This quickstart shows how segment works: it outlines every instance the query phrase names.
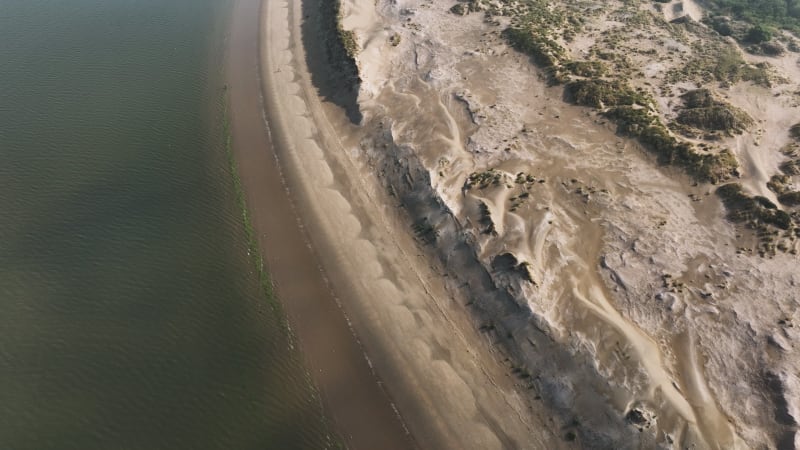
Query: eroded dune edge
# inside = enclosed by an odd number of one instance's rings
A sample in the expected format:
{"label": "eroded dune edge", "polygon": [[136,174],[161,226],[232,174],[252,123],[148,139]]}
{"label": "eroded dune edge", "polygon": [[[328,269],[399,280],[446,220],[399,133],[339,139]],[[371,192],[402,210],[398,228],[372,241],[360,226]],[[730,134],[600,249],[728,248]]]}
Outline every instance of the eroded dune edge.
{"label": "eroded dune edge", "polygon": [[[265,100],[281,117],[270,124],[282,137],[281,160],[330,280],[372,363],[412,434],[423,448],[794,448],[797,438],[800,357],[798,353],[796,208],[779,197],[796,188],[796,174],[781,170],[792,157],[791,124],[798,116],[797,54],[787,53],[769,60],[770,84],[748,80],[676,80],[669,75],[702,55],[694,38],[708,31],[692,17],[703,12],[695,3],[584,2],[584,20],[566,40],[559,22],[549,37],[564,53],[546,69],[510,47],[507,28],[516,26],[510,3],[458,3],[434,1],[344,1],[340,30],[356,42],[358,74],[354,79],[326,73],[320,58],[337,52],[314,47],[310,16],[299,0],[265,2],[262,60]],[[662,131],[705,157],[672,158],[666,167],[642,136],[656,121],[685,125]],[[717,183],[739,182],[743,198],[758,199],[745,218],[761,234],[727,220]],[[608,50],[608,34],[616,47],[630,46],[625,65],[606,61],[603,65],[573,63]],[[624,92],[616,76],[627,67],[632,101],[582,89],[595,83]],[[710,131],[706,111],[725,106],[728,129]],[[766,62],[728,42],[743,61]],[[619,117],[640,121],[621,131]]]}

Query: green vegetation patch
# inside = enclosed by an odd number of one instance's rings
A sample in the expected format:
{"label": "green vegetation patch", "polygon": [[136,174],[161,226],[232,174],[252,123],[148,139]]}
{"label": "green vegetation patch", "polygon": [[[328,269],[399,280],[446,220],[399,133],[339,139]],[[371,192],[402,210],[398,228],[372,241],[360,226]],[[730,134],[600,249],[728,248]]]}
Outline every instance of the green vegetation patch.
{"label": "green vegetation patch", "polygon": [[235,157],[232,146],[230,128],[230,122],[227,105],[228,97],[223,97],[225,108],[222,114],[224,144],[237,202],[242,215],[242,222],[247,239],[248,253],[257,272],[260,286],[263,294],[272,310],[279,319],[281,326],[285,332],[290,332],[288,323],[283,313],[281,305],[274,294],[272,281],[267,270],[260,248],[247,205],[245,193],[239,174],[238,166]]}
{"label": "green vegetation patch", "polygon": [[787,175],[794,176],[800,175],[800,160],[791,160],[785,162],[781,164],[780,169],[783,173]]}
{"label": "green vegetation patch", "polygon": [[728,134],[740,134],[753,123],[753,119],[742,110],[715,98],[708,89],[696,89],[688,92],[681,96],[685,107],[678,112],[677,123],[708,131],[722,131]]}
{"label": "green vegetation patch", "polygon": [[744,21],[755,26],[768,27],[777,27],[800,33],[800,0],[709,0],[710,10],[717,15],[731,16],[739,20]]}
{"label": "green vegetation patch", "polygon": [[744,112],[738,111],[734,108],[721,105],[716,105],[710,107],[686,109],[681,110],[677,117],[677,121],[682,124],[709,131],[723,131],[734,134],[741,134],[752,121]]}
{"label": "green vegetation patch", "polygon": [[599,79],[589,79],[587,80],[577,80],[567,83],[565,90],[568,99],[574,103],[584,106],[590,106],[599,109],[603,109],[607,107],[638,104],[636,105],[647,106],[652,104],[652,98],[645,93],[636,90],[632,88],[626,83],[614,80],[610,81]]}
{"label": "green vegetation patch", "polygon": [[457,3],[450,8],[450,12],[454,14],[462,16],[467,15],[470,11],[468,5],[467,5],[463,3]]}
{"label": "green vegetation patch", "polygon": [[546,69],[550,69],[559,66],[562,60],[566,59],[566,51],[560,44],[550,37],[544,32],[529,25],[525,25],[517,27],[510,27],[503,32],[503,36],[509,41],[514,48],[530,56],[536,64]]}
{"label": "green vegetation patch", "polygon": [[503,177],[502,173],[491,168],[482,172],[474,172],[469,175],[465,184],[465,188],[468,190],[476,186],[480,189],[485,189],[491,186],[500,186]]}
{"label": "green vegetation patch", "polygon": [[779,174],[773,176],[767,184],[768,188],[777,194],[778,201],[782,204],[792,207],[800,206],[800,192],[796,191],[792,189],[791,179],[789,175],[783,175]]}
{"label": "green vegetation patch", "polygon": [[541,0],[529,0],[519,3],[506,1],[507,10],[500,13],[513,16],[511,26],[504,31],[503,35],[510,45],[519,51],[530,56],[536,64],[548,71],[548,75],[553,82],[560,83],[564,81],[561,71],[561,65],[569,60],[567,50],[559,43],[559,39],[568,42],[573,39],[583,23],[581,17],[573,12],[568,11],[552,2]]}
{"label": "green vegetation patch", "polygon": [[682,95],[681,96],[682,99],[686,108],[704,108],[713,106],[716,102],[710,90],[703,88],[689,91]]}
{"label": "green vegetation patch", "polygon": [[337,31],[339,38],[346,53],[347,57],[354,59],[358,54],[359,49],[356,38],[355,32],[351,30],[345,30],[342,26],[340,18],[337,22]]}
{"label": "green vegetation patch", "polygon": [[791,181],[789,176],[785,175],[775,174],[770,180],[767,184],[769,189],[777,194],[781,194],[786,192],[787,188]]}
{"label": "green vegetation patch", "polygon": [[[733,154],[726,150],[716,153],[696,151],[694,145],[679,140],[671,134],[655,111],[653,97],[640,88],[636,89],[619,76],[610,75],[607,64],[614,64],[616,72],[632,69],[625,58],[619,58],[613,52],[597,53],[597,60],[571,61],[568,52],[561,43],[569,41],[571,36],[583,25],[582,14],[586,13],[585,7],[576,8],[542,0],[530,0],[518,5],[522,12],[511,8],[512,24],[502,34],[515,49],[530,56],[535,63],[545,70],[551,82],[565,85],[565,98],[572,103],[597,109],[616,122],[620,134],[636,138],[647,148],[655,153],[661,163],[680,167],[699,181],[717,183],[731,178],[737,172],[738,164]],[[667,80],[668,83],[700,78],[729,83],[745,79],[766,85],[770,83],[766,67],[756,67],[747,65],[736,47],[720,41],[712,45],[701,43],[698,48],[700,56],[690,63],[685,70],[673,70]],[[682,120],[701,128],[729,130],[742,130],[750,118],[731,106],[716,102],[705,101],[705,105],[685,114]],[[618,11],[619,19],[630,25],[648,26],[658,19],[652,14],[640,11],[637,2],[628,2]],[[476,176],[467,182],[467,188],[474,186],[489,186],[494,178]],[[604,38],[612,45],[617,37],[612,33]],[[671,31],[678,33],[679,29],[665,23]]]}
{"label": "green vegetation patch", "polygon": [[783,204],[789,206],[800,206],[800,192],[796,191],[789,191],[791,192],[786,192],[778,196],[778,200]]}
{"label": "green vegetation patch", "polygon": [[759,86],[768,87],[772,86],[772,77],[767,63],[761,63],[757,65],[751,65],[745,62],[739,50],[729,44],[717,45],[705,45],[701,44],[697,49],[699,56],[688,63],[684,67],[671,70],[666,77],[666,81],[671,84],[688,80],[699,80],[705,83],[716,82],[731,84],[743,81],[750,81]]}
{"label": "green vegetation patch", "polygon": [[619,106],[611,109],[605,113],[606,117],[613,119],[616,123],[620,133],[633,136],[640,136],[644,129],[651,126],[661,125],[658,117],[649,110],[644,108],[637,108],[629,106]]}
{"label": "green vegetation patch", "polygon": [[345,30],[342,23],[343,17],[342,4],[342,0],[330,0],[332,1],[322,2],[322,9],[319,16],[321,20],[322,34],[327,37],[325,44],[328,55],[331,59],[332,63],[336,66],[336,71],[342,74],[346,78],[356,81],[360,81],[358,66],[356,60],[359,50],[356,34],[350,30]]}
{"label": "green vegetation patch", "polygon": [[570,73],[577,76],[591,78],[596,78],[604,76],[607,74],[608,70],[607,66],[601,61],[570,61],[563,65],[564,69]]}
{"label": "green vegetation patch", "polygon": [[728,212],[728,218],[732,221],[738,223],[743,223],[757,229],[767,225],[771,225],[783,230],[787,230],[791,228],[792,224],[792,219],[790,215],[784,211],[778,209],[776,205],[764,197],[758,196],[752,197],[746,194],[740,183],[731,183],[720,187],[717,191],[717,195],[721,198]]}
{"label": "green vegetation patch", "polygon": [[682,142],[670,134],[668,130],[652,112],[646,109],[629,106],[619,106],[611,109],[604,114],[616,122],[618,133],[631,137],[637,138],[648,149],[655,153],[660,163],[679,167],[699,181],[717,183],[731,178],[738,168],[738,164],[733,154],[726,150],[715,154],[711,153],[700,153],[695,150],[694,146],[687,142]]}
{"label": "green vegetation patch", "polygon": [[797,123],[790,128],[789,131],[790,136],[795,140],[800,142],[800,123]]}

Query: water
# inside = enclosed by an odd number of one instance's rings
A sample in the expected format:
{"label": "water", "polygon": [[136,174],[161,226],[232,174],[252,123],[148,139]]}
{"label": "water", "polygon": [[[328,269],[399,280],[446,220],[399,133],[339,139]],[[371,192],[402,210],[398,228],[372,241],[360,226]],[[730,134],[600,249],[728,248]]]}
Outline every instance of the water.
{"label": "water", "polygon": [[7,449],[277,449],[326,447],[328,432],[297,355],[292,352],[280,317],[263,294],[247,252],[247,242],[221,134],[221,51],[232,0],[0,0],[0,448]]}

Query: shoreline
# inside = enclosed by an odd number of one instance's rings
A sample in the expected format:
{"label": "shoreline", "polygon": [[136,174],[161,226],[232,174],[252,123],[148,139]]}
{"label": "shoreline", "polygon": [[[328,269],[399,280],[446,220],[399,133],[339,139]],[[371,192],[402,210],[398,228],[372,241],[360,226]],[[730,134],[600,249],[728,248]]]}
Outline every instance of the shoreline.
{"label": "shoreline", "polygon": [[263,23],[269,11],[262,0],[236,0],[227,51],[225,76],[229,87],[228,94],[232,147],[254,232],[272,280],[275,294],[285,313],[292,333],[297,339],[311,379],[318,390],[326,416],[332,422],[338,438],[350,448],[414,448],[415,444],[371,368],[336,299],[309,243],[295,203],[292,198],[277,158],[273,131],[280,133],[275,124],[268,128],[265,121],[279,113],[268,107],[261,84],[260,53],[262,46]]}

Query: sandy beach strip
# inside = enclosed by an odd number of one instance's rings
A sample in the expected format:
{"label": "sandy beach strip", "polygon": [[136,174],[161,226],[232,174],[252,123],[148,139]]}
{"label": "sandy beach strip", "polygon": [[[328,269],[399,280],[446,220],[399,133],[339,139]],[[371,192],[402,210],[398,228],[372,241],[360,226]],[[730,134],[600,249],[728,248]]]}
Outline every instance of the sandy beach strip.
{"label": "sandy beach strip", "polygon": [[[318,259],[309,245],[283,180],[283,176],[274,154],[269,132],[265,125],[258,65],[260,0],[236,0],[228,48],[226,75],[229,87],[230,117],[233,148],[253,225],[275,287],[275,291],[288,316],[290,325],[298,340],[312,379],[320,391],[324,408],[344,443],[351,448],[407,449],[416,447],[368,363],[319,266]],[[270,110],[270,115],[283,113]]]}

